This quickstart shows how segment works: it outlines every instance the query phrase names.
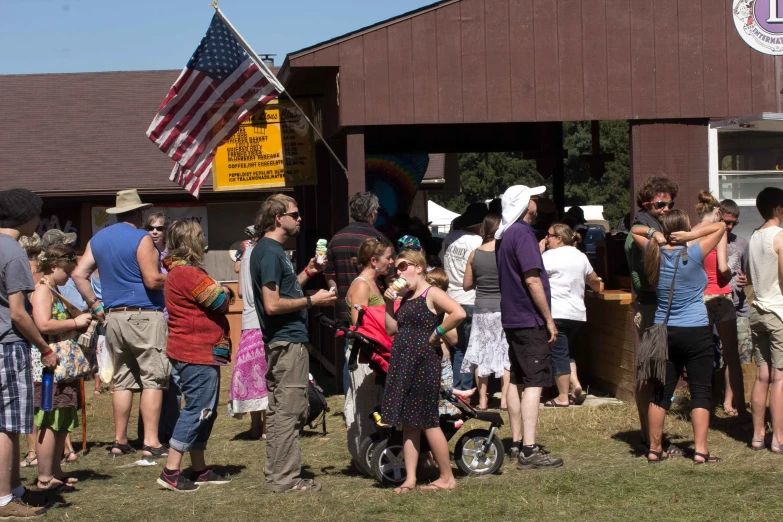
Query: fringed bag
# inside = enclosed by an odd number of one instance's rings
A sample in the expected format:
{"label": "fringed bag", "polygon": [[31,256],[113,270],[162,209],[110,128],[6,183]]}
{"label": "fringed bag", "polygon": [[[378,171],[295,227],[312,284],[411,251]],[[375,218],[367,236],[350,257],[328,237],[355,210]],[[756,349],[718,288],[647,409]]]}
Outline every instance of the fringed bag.
{"label": "fringed bag", "polygon": [[644,333],[640,345],[637,360],[637,380],[641,382],[654,379],[664,382],[666,374],[666,365],[668,358],[668,338],[667,325],[672,303],[673,294],[676,275],[680,260],[684,256],[685,261],[687,261],[686,247],[679,252],[675,261],[675,267],[668,298],[668,302],[665,317],[663,323],[651,325]]}

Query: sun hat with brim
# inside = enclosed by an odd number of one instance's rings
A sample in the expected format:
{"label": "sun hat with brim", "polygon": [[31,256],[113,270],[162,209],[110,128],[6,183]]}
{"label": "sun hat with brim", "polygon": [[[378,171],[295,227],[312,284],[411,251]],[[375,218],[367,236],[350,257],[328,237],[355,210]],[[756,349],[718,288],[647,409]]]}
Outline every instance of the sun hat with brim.
{"label": "sun hat with brim", "polygon": [[539,195],[546,191],[546,186],[541,186],[532,188],[522,185],[515,185],[507,189],[502,197],[502,220],[495,234],[496,239],[502,239],[504,232],[524,214],[528,207],[531,197]]}
{"label": "sun hat with brim", "polygon": [[482,224],[482,223],[489,211],[488,206],[484,203],[474,203],[469,205],[464,213],[460,216],[461,220],[460,222],[461,228],[464,228]]}
{"label": "sun hat with brim", "polygon": [[41,248],[45,249],[51,246],[60,244],[65,245],[69,245],[75,242],[77,238],[77,233],[66,233],[58,229],[52,229],[45,232],[41,238]]}
{"label": "sun hat with brim", "polygon": [[154,206],[150,203],[142,203],[136,189],[118,191],[116,197],[116,206],[111,208],[106,209],[106,213],[111,214],[120,214],[138,209],[146,209]]}

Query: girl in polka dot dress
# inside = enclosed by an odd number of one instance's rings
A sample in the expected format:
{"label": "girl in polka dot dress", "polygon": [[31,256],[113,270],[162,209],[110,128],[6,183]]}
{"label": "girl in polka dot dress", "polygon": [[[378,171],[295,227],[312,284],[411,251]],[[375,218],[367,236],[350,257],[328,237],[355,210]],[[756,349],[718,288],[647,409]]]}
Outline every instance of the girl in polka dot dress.
{"label": "girl in polka dot dress", "polygon": [[[438,405],[441,374],[441,337],[458,326],[465,318],[465,311],[441,289],[430,286],[426,280],[426,258],[421,251],[405,250],[396,257],[395,266],[398,276],[407,280],[407,289],[398,310],[393,310],[397,294],[390,287],[385,294],[387,334],[395,336],[392,349],[382,408],[382,416],[385,423],[402,428],[407,476],[405,482],[394,492],[406,493],[416,487],[416,475],[422,430],[425,434],[441,476],[429,485],[419,488],[423,490],[456,489],[456,482],[452,472],[447,441],[439,425]],[[442,321],[444,314],[449,315]]]}

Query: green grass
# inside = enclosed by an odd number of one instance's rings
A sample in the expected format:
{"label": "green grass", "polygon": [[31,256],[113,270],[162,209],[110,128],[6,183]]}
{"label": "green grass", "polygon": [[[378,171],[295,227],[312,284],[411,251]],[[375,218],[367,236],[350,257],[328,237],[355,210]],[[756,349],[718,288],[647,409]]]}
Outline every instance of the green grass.
{"label": "green grass", "polygon": [[[110,395],[88,398],[90,452],[65,469],[83,479],[76,492],[59,497],[60,503],[48,513],[47,520],[84,520],[129,521],[158,520],[251,521],[260,520],[291,521],[364,520],[380,521],[522,520],[692,520],[783,520],[782,480],[783,458],[766,452],[751,452],[745,445],[751,434],[730,420],[715,418],[709,438],[711,452],[724,458],[723,464],[695,466],[688,458],[673,459],[655,466],[631,455],[631,447],[638,439],[636,410],[630,405],[541,410],[538,439],[550,451],[565,458],[565,466],[557,470],[518,471],[507,459],[501,474],[479,478],[459,478],[457,492],[415,492],[399,496],[350,470],[340,396],[329,397],[328,437],[310,434],[302,439],[303,463],[324,487],[321,493],[306,495],[274,495],[263,488],[264,443],[236,438],[249,429],[249,418],[239,421],[225,416],[226,387],[230,370],[224,370],[220,412],[207,453],[209,463],[229,469],[235,477],[230,485],[209,487],[188,495],[161,490],[155,482],[163,462],[153,468],[117,468],[140,458],[140,454],[113,459],[108,457],[106,449],[113,436]],[[692,450],[690,425],[681,412],[668,415],[666,432]],[[31,488],[36,472],[23,469],[23,482]],[[500,435],[508,441],[510,434],[506,425]],[[80,434],[74,434],[77,448]]]}

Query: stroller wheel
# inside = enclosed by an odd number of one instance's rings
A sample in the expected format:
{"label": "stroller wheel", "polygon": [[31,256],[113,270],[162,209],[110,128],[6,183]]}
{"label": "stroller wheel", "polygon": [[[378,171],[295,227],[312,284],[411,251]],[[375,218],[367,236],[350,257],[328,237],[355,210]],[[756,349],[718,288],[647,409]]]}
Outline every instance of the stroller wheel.
{"label": "stroller wheel", "polygon": [[502,442],[498,436],[494,436],[490,444],[486,448],[489,431],[484,429],[475,429],[464,434],[457,442],[454,452],[454,458],[459,469],[467,475],[488,475],[497,472],[503,464],[504,458],[504,448]]}
{"label": "stroller wheel", "polygon": [[406,471],[403,454],[403,448],[402,437],[398,435],[387,439],[382,440],[373,445],[371,464],[372,473],[377,481],[381,484],[387,486],[398,486],[404,482],[406,478]]}
{"label": "stroller wheel", "polygon": [[371,437],[365,437],[362,441],[359,447],[359,462],[357,462],[357,466],[363,474],[370,477],[374,477],[371,466],[372,465],[371,461],[374,449],[374,448],[379,443]]}

